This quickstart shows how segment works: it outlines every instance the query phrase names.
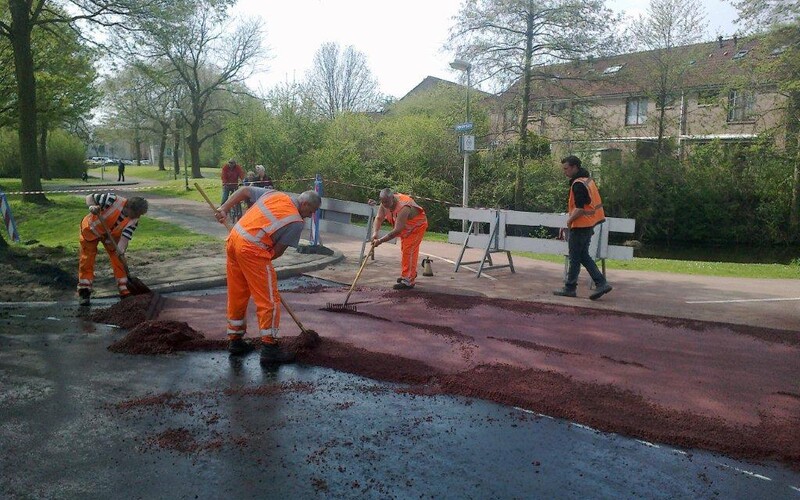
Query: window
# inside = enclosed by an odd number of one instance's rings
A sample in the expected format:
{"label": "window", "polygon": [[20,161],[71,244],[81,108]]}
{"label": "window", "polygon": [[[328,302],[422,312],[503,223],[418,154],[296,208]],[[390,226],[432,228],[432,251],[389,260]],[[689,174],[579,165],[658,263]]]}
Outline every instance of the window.
{"label": "window", "polygon": [[563,102],[556,102],[552,103],[551,108],[551,114],[555,115],[559,115],[561,114],[566,110],[567,106],[567,102],[561,101]]}
{"label": "window", "polygon": [[698,106],[708,106],[716,104],[719,97],[719,91],[715,89],[714,90],[706,90],[702,90],[698,92]]}
{"label": "window", "polygon": [[755,93],[751,91],[741,90],[733,90],[729,92],[728,107],[728,122],[740,122],[753,120],[755,101]]}
{"label": "window", "polygon": [[626,103],[626,112],[625,125],[641,125],[645,123],[647,114],[648,99],[644,97],[629,98]]}

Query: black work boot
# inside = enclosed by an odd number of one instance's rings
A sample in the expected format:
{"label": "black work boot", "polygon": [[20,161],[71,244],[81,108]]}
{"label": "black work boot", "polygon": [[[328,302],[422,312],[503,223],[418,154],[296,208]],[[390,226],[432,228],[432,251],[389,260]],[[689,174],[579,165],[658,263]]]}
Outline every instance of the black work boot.
{"label": "black work boot", "polygon": [[82,288],[78,290],[79,296],[79,306],[89,306],[90,302],[91,290],[86,288]]}
{"label": "black work boot", "polygon": [[260,364],[263,366],[276,366],[281,364],[292,363],[295,359],[295,354],[282,348],[276,343],[262,343],[262,348],[260,358]]}
{"label": "black work boot", "polygon": [[398,290],[406,290],[414,288],[414,284],[413,284],[408,280],[404,278],[401,278],[393,287],[393,289]]}
{"label": "black work boot", "polygon": [[249,343],[245,341],[241,338],[236,338],[229,341],[228,350],[231,355],[238,356],[244,355],[256,349]]}
{"label": "black work boot", "polygon": [[568,287],[564,287],[564,288],[558,290],[552,291],[553,295],[567,297],[573,297],[573,298],[577,296],[576,291],[577,290],[566,288]]}
{"label": "black work boot", "polygon": [[596,300],[612,290],[613,288],[608,282],[597,286],[594,292],[589,296],[590,300]]}

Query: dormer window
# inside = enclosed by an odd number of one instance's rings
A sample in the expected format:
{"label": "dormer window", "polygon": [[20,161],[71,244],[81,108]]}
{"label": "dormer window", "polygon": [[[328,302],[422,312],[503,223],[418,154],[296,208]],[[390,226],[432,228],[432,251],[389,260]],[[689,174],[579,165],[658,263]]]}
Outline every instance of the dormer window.
{"label": "dormer window", "polygon": [[607,75],[608,74],[614,74],[621,70],[621,68],[624,66],[620,65],[614,65],[616,66],[611,66],[607,68],[603,71],[603,74]]}

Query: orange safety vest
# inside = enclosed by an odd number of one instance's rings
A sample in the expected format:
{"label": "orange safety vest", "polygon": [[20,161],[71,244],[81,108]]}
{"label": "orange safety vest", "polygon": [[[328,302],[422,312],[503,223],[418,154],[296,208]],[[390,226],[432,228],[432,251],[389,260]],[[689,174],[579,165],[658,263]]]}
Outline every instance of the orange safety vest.
{"label": "orange safety vest", "polygon": [[570,223],[570,228],[590,228],[605,221],[605,216],[601,198],[594,180],[588,177],[581,177],[575,179],[571,185],[569,196],[568,210],[571,214],[576,208],[572,187],[575,182],[581,182],[586,186],[590,199],[589,204],[583,206],[584,214]]}
{"label": "orange safety vest", "polygon": [[387,213],[385,218],[390,224],[394,225],[400,211],[407,206],[415,208],[419,210],[419,213],[414,217],[407,219],[406,225],[402,232],[397,236],[403,238],[409,235],[416,229],[424,224],[427,224],[427,219],[424,209],[420,206],[409,196],[404,194],[396,193],[395,196],[396,202],[394,207],[391,212]]}
{"label": "orange safety vest", "polygon": [[101,218],[117,242],[120,239],[122,232],[132,219],[128,217],[123,217],[120,221],[120,216],[124,207],[127,202],[127,199],[117,195],[115,202],[109,207],[101,212],[100,215],[89,214],[88,221],[88,228],[100,239],[106,238],[106,233],[100,221]]}
{"label": "orange safety vest", "polygon": [[234,226],[234,230],[243,238],[250,243],[268,252],[271,257],[274,244],[272,236],[275,232],[291,223],[304,222],[292,199],[285,193],[278,191],[269,191],[260,197],[255,203]]}

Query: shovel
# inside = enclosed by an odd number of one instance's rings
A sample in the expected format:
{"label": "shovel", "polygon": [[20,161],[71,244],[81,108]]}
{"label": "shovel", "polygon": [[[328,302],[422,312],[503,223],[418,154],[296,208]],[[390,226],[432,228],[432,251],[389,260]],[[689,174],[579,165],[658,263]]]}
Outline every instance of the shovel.
{"label": "shovel", "polygon": [[131,295],[141,295],[151,293],[151,291],[147,285],[139,279],[131,275],[128,267],[127,260],[122,253],[104,220],[98,214],[98,218],[108,238],[111,242],[117,255],[121,262],[128,280],[127,287]]}

